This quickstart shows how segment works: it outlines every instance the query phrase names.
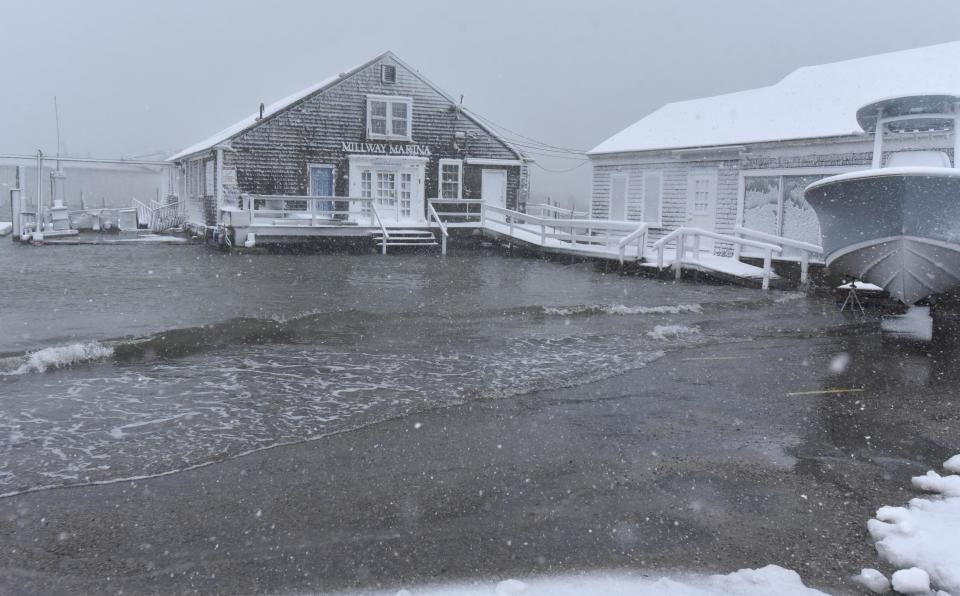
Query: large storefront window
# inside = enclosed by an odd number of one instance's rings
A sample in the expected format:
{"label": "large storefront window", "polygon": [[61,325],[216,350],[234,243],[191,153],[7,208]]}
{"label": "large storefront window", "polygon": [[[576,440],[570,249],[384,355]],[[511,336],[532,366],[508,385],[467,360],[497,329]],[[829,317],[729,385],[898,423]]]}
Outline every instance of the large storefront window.
{"label": "large storefront window", "polygon": [[741,223],[742,227],[783,237],[819,245],[821,241],[819,223],[813,210],[803,197],[805,187],[826,175],[809,175],[805,176],[748,176],[744,178],[743,214]]}

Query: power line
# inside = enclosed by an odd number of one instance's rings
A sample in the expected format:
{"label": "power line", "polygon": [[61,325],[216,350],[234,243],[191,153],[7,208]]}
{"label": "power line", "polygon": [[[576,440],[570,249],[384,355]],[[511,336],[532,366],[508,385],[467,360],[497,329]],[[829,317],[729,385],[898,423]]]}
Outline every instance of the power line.
{"label": "power line", "polygon": [[586,150],[574,149],[553,145],[525,135],[499,124],[484,116],[472,110],[465,109],[468,113],[477,118],[494,127],[510,133],[528,141],[534,143],[547,150],[552,150],[581,155],[586,155]]}
{"label": "power line", "polygon": [[551,173],[559,174],[568,173],[578,169],[590,161],[586,160],[581,163],[571,168],[562,170],[555,170],[546,168],[535,162],[534,161],[533,165],[544,171]]}

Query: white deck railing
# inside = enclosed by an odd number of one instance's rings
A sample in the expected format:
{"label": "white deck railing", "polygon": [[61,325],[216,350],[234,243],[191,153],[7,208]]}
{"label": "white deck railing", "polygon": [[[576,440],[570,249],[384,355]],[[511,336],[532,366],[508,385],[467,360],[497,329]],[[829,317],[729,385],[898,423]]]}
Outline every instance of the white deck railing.
{"label": "white deck railing", "polygon": [[136,210],[138,227],[143,224],[154,233],[158,233],[181,226],[187,222],[183,204],[178,201],[162,203],[151,199],[148,205],[133,197],[131,206]]}
{"label": "white deck railing", "polygon": [[456,227],[467,227],[479,225],[484,202],[480,199],[452,199],[432,198],[427,201],[429,206],[434,207],[438,218],[442,219],[447,224]]}
{"label": "white deck railing", "polygon": [[[507,236],[528,241],[547,247],[550,239],[558,240],[560,248],[577,249],[584,249],[589,252],[606,251],[614,254],[622,248],[644,236],[649,226],[645,223],[628,221],[585,219],[565,219],[547,218],[484,204],[481,211],[481,227],[487,228],[492,223],[506,228]],[[533,238],[523,237],[521,231]],[[639,250],[642,257],[642,245]]]}
{"label": "white deck railing", "polygon": [[[738,237],[743,236],[770,243],[780,247],[794,248],[800,251],[801,279],[801,284],[806,284],[808,280],[809,265],[812,257],[822,257],[823,253],[823,248],[817,245],[797,240],[782,237],[742,227],[736,227],[734,235]],[[741,245],[735,245],[734,250],[734,258],[739,260],[741,256]]]}
{"label": "white deck railing", "polygon": [[[677,246],[673,265],[675,270],[676,279],[680,279],[683,264],[687,252],[692,252],[694,261],[701,259],[701,239],[705,237],[731,243],[735,246],[749,246],[762,249],[764,253],[764,263],[762,273],[762,289],[768,290],[772,271],[772,256],[774,252],[778,253],[782,252],[782,248],[773,244],[713,232],[696,228],[681,227],[668,234],[654,243],[653,247],[657,254],[657,266],[661,271],[664,267],[664,253],[668,244],[673,243]],[[694,239],[693,245],[689,246],[686,240],[691,237]]]}
{"label": "white deck railing", "polygon": [[540,216],[545,217],[551,217],[555,219],[571,219],[582,218],[588,215],[588,213],[564,208],[546,203],[539,203],[541,204],[529,205],[526,207],[528,213],[532,211],[539,211]]}
{"label": "white deck railing", "polygon": [[352,197],[281,195],[242,194],[240,199],[242,210],[250,212],[252,222],[258,218],[270,220],[270,224],[312,226],[320,224],[325,225],[355,225],[361,223],[368,224],[372,227],[377,227],[380,217],[374,206],[375,201],[371,198]]}

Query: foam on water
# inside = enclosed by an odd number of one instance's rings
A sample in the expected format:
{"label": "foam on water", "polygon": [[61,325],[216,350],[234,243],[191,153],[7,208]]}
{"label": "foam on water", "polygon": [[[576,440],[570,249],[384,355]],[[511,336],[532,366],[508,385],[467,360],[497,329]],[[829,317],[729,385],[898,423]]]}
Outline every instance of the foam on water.
{"label": "foam on water", "polygon": [[700,313],[704,310],[700,304],[687,304],[656,306],[627,306],[620,304],[612,304],[610,305],[581,305],[569,307],[543,307],[544,314],[554,316],[568,316],[590,314],[632,315],[661,314]]}
{"label": "foam on water", "polygon": [[21,358],[9,358],[5,359],[8,363],[13,362],[15,366],[14,370],[0,371],[1,375],[21,375],[29,373],[41,373],[52,368],[60,368],[108,358],[113,355],[115,349],[95,341],[70,344],[69,345],[44,348],[28,353]]}

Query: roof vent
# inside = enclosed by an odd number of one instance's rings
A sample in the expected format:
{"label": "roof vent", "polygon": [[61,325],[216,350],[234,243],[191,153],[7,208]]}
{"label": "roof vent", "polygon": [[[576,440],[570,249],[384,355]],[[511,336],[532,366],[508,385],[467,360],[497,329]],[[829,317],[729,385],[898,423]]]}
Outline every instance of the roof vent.
{"label": "roof vent", "polygon": [[259,106],[259,115],[258,120],[262,120],[264,116],[265,106],[265,105],[262,101]]}
{"label": "roof vent", "polygon": [[392,84],[396,82],[396,66],[383,64],[381,66],[381,81],[384,83]]}

